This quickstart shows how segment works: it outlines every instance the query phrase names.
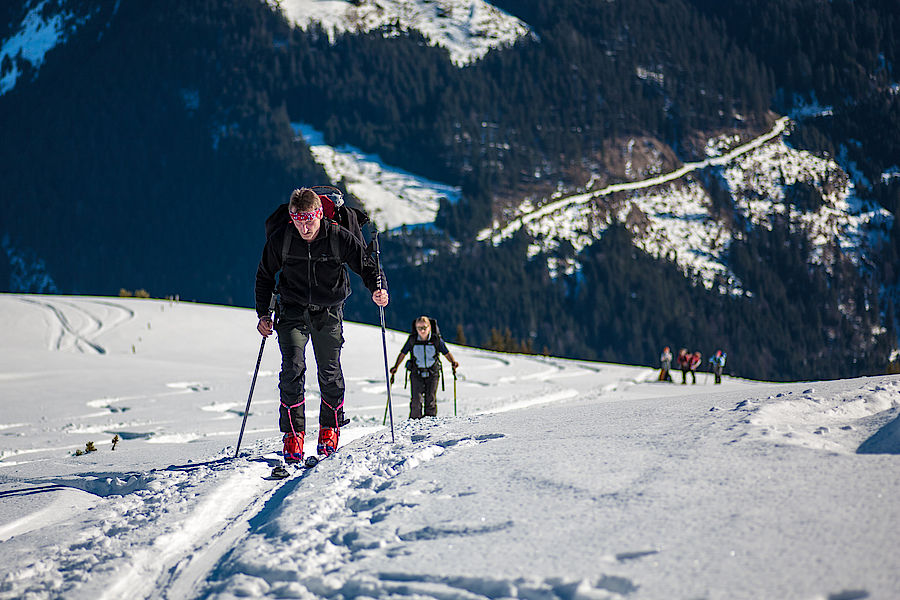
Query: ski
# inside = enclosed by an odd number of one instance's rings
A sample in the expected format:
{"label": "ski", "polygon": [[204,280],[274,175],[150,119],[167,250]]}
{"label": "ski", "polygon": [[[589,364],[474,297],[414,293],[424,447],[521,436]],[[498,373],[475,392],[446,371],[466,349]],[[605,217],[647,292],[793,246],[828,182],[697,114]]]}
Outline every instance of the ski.
{"label": "ski", "polygon": [[308,469],[315,467],[320,462],[328,456],[326,455],[310,455],[303,461],[303,466]]}
{"label": "ski", "polygon": [[266,479],[272,479],[277,480],[284,479],[288,477],[293,473],[288,469],[288,465],[284,463],[280,463],[272,469],[270,476]]}
{"label": "ski", "polygon": [[[270,475],[265,479],[274,480],[286,479],[296,472],[303,470],[311,469],[318,465],[327,455],[310,455],[300,462],[280,463],[273,468]],[[294,466],[293,470],[288,467]]]}

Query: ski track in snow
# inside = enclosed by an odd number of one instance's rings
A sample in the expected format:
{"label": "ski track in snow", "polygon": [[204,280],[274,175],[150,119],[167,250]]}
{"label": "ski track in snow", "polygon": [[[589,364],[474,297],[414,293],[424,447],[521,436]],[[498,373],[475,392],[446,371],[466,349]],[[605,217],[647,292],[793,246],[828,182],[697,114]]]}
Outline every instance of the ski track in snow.
{"label": "ski track in snow", "polygon": [[23,302],[40,307],[47,313],[49,332],[49,349],[53,350],[85,353],[106,354],[106,349],[95,341],[99,336],[110,331],[134,317],[134,312],[126,307],[111,302],[99,301],[76,303],[53,299],[19,298]]}
{"label": "ski track in snow", "polygon": [[[393,573],[354,573],[353,563],[373,552],[402,552],[405,544],[419,540],[481,535],[509,527],[509,523],[485,523],[473,514],[471,522],[403,532],[385,530],[378,525],[391,512],[416,505],[415,495],[436,491],[417,488],[417,483],[396,484],[395,477],[426,462],[501,438],[503,434],[457,435],[447,429],[448,419],[440,418],[429,422],[406,421],[398,428],[396,443],[388,443],[386,431],[346,447],[311,471],[300,471],[271,491],[242,517],[241,528],[247,531],[209,572],[195,573],[183,581],[173,581],[168,589],[197,592],[197,584],[203,584],[199,597],[308,597],[331,598],[377,597],[410,598],[467,598],[527,595],[554,598],[566,597],[566,591],[578,590],[585,597],[614,598],[635,588],[622,578],[603,578],[599,582],[526,579],[507,580],[472,577],[447,577]],[[299,505],[305,518],[299,522],[283,515],[297,515]]]}
{"label": "ski track in snow", "polygon": [[[584,597],[617,598],[634,587],[621,577],[587,581],[413,576],[399,573],[353,574],[351,564],[370,550],[384,551],[384,544],[398,547],[421,539],[481,535],[508,526],[504,523],[485,524],[473,515],[473,523],[404,532],[380,531],[377,523],[392,510],[400,509],[421,491],[394,486],[395,476],[436,458],[496,439],[504,435],[457,435],[447,429],[447,418],[426,422],[407,421],[398,427],[396,444],[387,443],[385,430],[344,446],[338,454],[311,470],[299,470],[285,481],[273,482],[263,478],[278,460],[276,453],[258,444],[233,462],[228,456],[205,463],[179,465],[143,473],[82,475],[56,479],[16,492],[26,494],[65,489],[99,526],[82,531],[72,540],[61,522],[59,540],[71,540],[55,547],[34,549],[38,560],[5,576],[0,597],[44,596],[48,588],[61,597],[78,589],[78,596],[112,600],[124,597],[298,597],[309,596],[332,598],[367,596],[466,598],[478,596],[496,597],[500,591],[562,599],[577,589]],[[0,540],[54,524],[55,504],[0,529]],[[301,523],[282,516],[296,514],[298,505],[306,507]],[[285,561],[285,553],[303,559]]]}

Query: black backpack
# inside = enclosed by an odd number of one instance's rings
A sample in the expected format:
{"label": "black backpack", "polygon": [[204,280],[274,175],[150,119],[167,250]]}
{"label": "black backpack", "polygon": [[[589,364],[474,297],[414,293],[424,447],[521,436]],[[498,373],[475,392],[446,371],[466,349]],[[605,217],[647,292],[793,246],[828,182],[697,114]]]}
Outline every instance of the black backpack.
{"label": "black backpack", "polygon": [[[332,227],[330,238],[331,244],[332,256],[339,260],[340,254],[338,237],[337,232],[341,226],[345,227],[367,247],[367,260],[371,260],[369,247],[366,243],[361,227],[369,222],[368,216],[361,210],[345,205],[341,191],[331,186],[313,186],[322,203],[326,226]],[[265,220],[266,239],[269,240],[274,234],[291,226],[291,219],[289,215],[288,203],[283,203]],[[280,273],[284,266],[288,253],[292,236],[286,234],[283,240],[281,256],[281,267],[276,275],[276,287],[270,303],[269,312],[276,311],[276,321],[279,292]]]}
{"label": "black backpack", "polygon": [[[326,222],[336,230],[338,225],[348,229],[364,246],[368,246],[361,227],[370,222],[365,211],[348,206],[344,203],[342,191],[331,186],[314,186],[310,188],[317,193],[321,201]],[[269,239],[274,234],[290,224],[290,219],[287,202],[279,206],[265,221],[266,238]],[[332,235],[332,253],[335,257],[339,256],[338,239],[336,235]],[[286,236],[282,251],[282,265],[286,257],[290,236]]]}

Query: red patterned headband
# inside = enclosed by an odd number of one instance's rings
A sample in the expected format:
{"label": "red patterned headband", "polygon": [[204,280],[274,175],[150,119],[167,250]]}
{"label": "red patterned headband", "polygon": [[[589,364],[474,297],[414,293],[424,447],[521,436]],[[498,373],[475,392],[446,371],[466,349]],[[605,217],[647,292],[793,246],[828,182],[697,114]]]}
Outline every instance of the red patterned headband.
{"label": "red patterned headband", "polygon": [[296,222],[307,222],[322,219],[324,215],[323,208],[319,205],[315,210],[307,212],[295,212],[289,211],[291,219]]}

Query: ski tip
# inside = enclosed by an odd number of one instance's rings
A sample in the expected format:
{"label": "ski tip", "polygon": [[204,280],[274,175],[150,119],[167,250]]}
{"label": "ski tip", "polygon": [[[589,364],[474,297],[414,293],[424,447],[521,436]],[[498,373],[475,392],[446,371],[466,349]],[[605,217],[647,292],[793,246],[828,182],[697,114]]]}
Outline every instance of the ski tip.
{"label": "ski tip", "polygon": [[290,474],[288,470],[286,469],[284,465],[279,465],[274,468],[271,473],[271,478],[276,479],[282,479],[287,478]]}

